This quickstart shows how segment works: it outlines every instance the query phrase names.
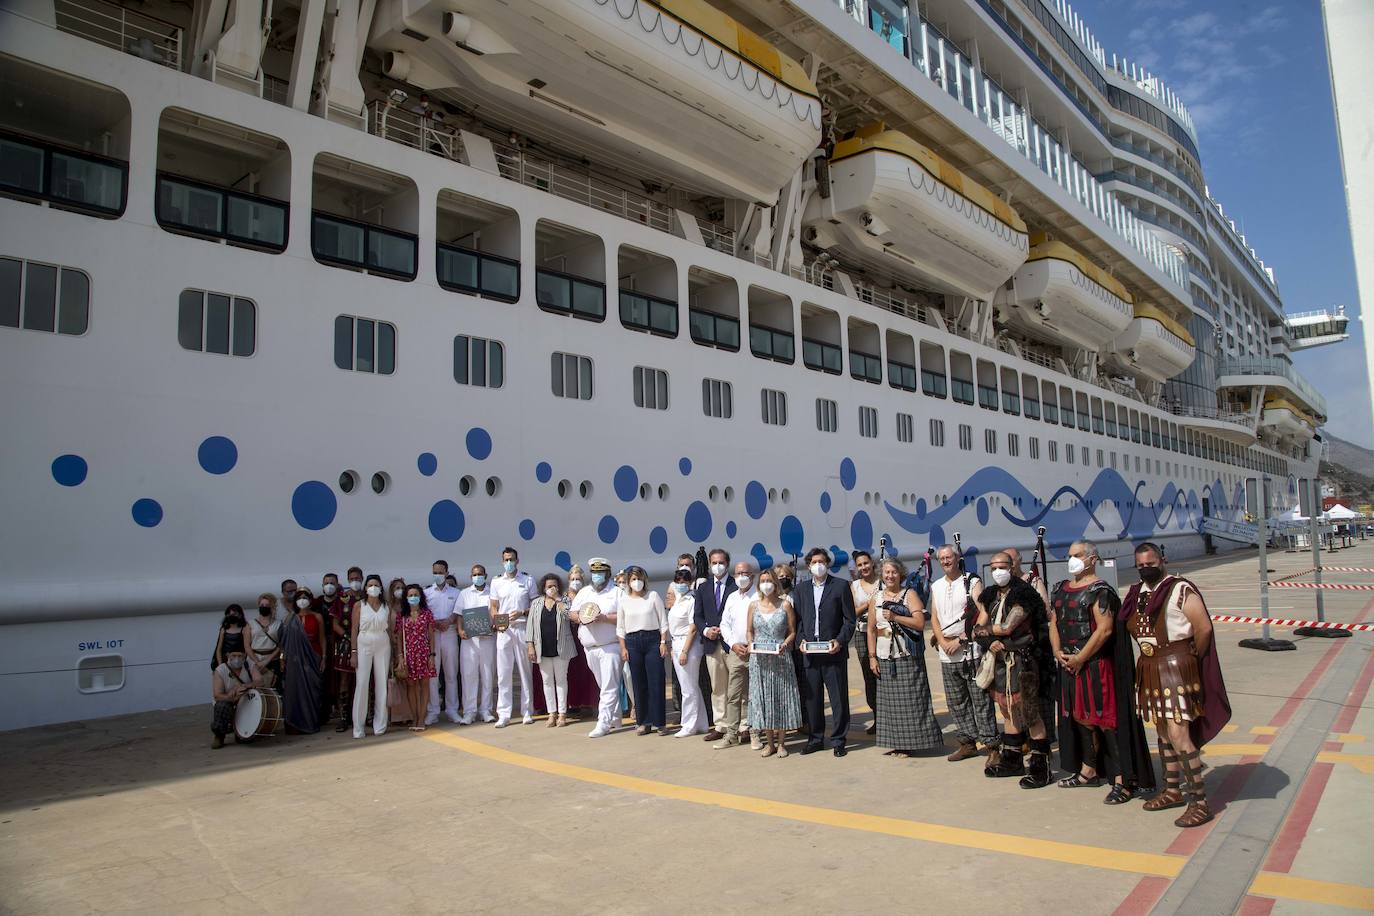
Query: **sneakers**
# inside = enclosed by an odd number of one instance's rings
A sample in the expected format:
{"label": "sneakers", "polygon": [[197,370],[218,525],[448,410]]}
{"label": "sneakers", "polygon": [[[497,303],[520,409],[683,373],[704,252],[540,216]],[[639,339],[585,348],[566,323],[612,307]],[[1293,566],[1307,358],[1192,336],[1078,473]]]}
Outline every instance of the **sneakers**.
{"label": "sneakers", "polygon": [[428,726],[437,724],[439,718],[438,713],[427,715],[424,721],[424,725]]}
{"label": "sneakers", "polygon": [[726,734],[722,739],[712,745],[713,749],[725,749],[738,746],[740,742],[738,734]]}
{"label": "sneakers", "polygon": [[464,717],[460,717],[455,720],[457,724],[465,726],[472,725],[475,719],[471,716]]}
{"label": "sneakers", "polygon": [[599,724],[587,734],[589,738],[599,738],[610,734],[610,730]]}
{"label": "sneakers", "polygon": [[499,719],[495,722],[495,728],[503,728],[507,727],[510,723],[509,719],[504,717]]}
{"label": "sneakers", "polygon": [[534,718],[530,715],[525,715],[522,719],[522,724],[526,725],[530,725],[534,723]]}
{"label": "sneakers", "polygon": [[462,724],[461,718],[455,713],[449,713],[445,715],[449,722],[456,724]]}
{"label": "sneakers", "polygon": [[703,741],[710,742],[718,741],[725,737],[725,733],[712,727],[703,737]]}
{"label": "sneakers", "polygon": [[696,736],[697,732],[690,732],[684,728],[672,734],[674,738],[684,738]]}
{"label": "sneakers", "polygon": [[759,730],[756,729],[751,731],[750,745],[751,749],[758,751],[762,750],[764,746]]}
{"label": "sneakers", "polygon": [[491,723],[496,721],[496,718],[489,713],[481,715],[481,719],[483,723]]}

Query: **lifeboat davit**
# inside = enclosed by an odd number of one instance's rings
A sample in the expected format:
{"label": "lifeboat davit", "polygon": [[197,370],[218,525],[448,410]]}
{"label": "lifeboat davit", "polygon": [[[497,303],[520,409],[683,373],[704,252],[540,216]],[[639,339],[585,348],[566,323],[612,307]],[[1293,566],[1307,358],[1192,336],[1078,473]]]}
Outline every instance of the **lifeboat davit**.
{"label": "lifeboat davit", "polygon": [[1195,343],[1190,333],[1181,323],[1152,304],[1137,302],[1133,307],[1134,316],[1122,333],[1115,338],[1112,344],[1112,361],[1127,371],[1161,383],[1181,373],[1192,363],[1195,356]]}
{"label": "lifeboat davit", "polygon": [[998,304],[1008,322],[1038,337],[1085,349],[1100,350],[1128,328],[1133,318],[1133,298],[1122,284],[1080,253],[1062,242],[1047,240],[1042,234],[1032,235],[1028,259],[1015,273],[1011,289],[998,295]]}
{"label": "lifeboat davit", "polygon": [[368,46],[385,53],[386,74],[450,100],[487,120],[663,186],[677,184],[700,192],[771,204],[820,141],[822,119],[817,88],[800,65],[739,23],[701,0],[463,0],[379,0]]}
{"label": "lifeboat davit", "polygon": [[876,122],[837,144],[828,162],[829,196],[812,195],[805,219],[808,241],[821,247],[837,246],[879,270],[896,274],[937,291],[988,300],[1025,260],[1028,247],[1026,225],[1010,206],[912,138]]}

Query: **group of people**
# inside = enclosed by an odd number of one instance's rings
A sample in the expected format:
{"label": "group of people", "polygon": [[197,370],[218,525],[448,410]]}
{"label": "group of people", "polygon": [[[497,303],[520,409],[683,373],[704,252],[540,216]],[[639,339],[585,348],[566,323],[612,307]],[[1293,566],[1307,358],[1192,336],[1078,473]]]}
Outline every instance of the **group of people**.
{"label": "group of people", "polygon": [[[1123,596],[1097,575],[1098,549],[1083,539],[1070,545],[1067,578],[1049,589],[1013,548],[992,555],[984,583],[951,544],[935,550],[940,573],[925,581],[896,558],[855,551],[852,582],[832,574],[833,556],[821,547],[806,554],[804,582],[788,564],[761,569],[720,549],[680,556],[669,589],[660,596],[640,565],[614,573],[607,557],[538,580],[520,569],[517,550],[503,550],[501,573],[490,580],[482,564],[471,566],[469,586],[460,587],[445,561],[435,561],[428,586],[349,571],[346,587],[332,574],[324,576],[319,597],[290,579],[281,584],[282,616],[274,593],[262,594],[254,617],[231,605],[221,626],[212,661],[214,747],[232,731],[236,702],[254,686],[280,688],[287,732],[312,733],[335,717],[338,731],[381,734],[395,721],[420,731],[443,715],[457,724],[513,723],[515,680],[520,681],[520,720],[532,724],[542,698],[549,728],[568,725],[569,709],[594,708],[591,739],[619,730],[626,705],[632,706],[636,735],[701,736],[719,750],[747,743],[764,757],[788,757],[787,732],[804,738],[800,752],[846,756],[850,724],[848,650],[856,652],[878,746],[895,756],[921,756],[946,750],[927,675],[925,642],[936,650],[956,744],[948,761],[985,756],[985,776],[1017,778],[1024,789],[1052,783],[1051,755],[1057,731],[1062,788],[1109,786],[1104,803],[1118,806],[1156,787],[1143,723],[1154,722],[1165,787],[1144,802],[1145,810],[1185,809],[1175,824],[1195,827],[1212,819],[1201,777],[1200,749],[1229,719],[1230,709],[1212,641],[1211,619],[1196,585],[1168,573],[1161,548],[1144,542],[1133,553],[1139,580]],[[679,714],[676,730],[668,728],[668,686]],[[533,690],[536,665],[543,696]]]}

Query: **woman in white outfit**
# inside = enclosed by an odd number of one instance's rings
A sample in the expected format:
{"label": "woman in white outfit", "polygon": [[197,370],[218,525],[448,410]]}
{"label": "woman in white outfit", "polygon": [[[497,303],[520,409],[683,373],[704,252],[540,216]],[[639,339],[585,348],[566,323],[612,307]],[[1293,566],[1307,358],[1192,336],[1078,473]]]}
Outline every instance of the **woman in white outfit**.
{"label": "woman in white outfit", "polygon": [[363,738],[368,708],[368,683],[372,682],[374,710],[372,723],[375,736],[385,734],[388,724],[387,687],[390,670],[391,653],[392,611],[384,597],[382,581],[379,576],[369,575],[365,581],[365,597],[354,605],[351,615],[352,660],[356,673],[353,703],[353,738]]}
{"label": "woman in white outfit", "polygon": [[692,591],[695,576],[690,568],[678,568],[672,584],[673,603],[667,614],[673,662],[681,692],[681,707],[680,728],[673,737],[681,738],[704,733],[707,729],[705,705],[698,681],[702,650],[693,621],[695,603]]}
{"label": "woman in white outfit", "polygon": [[526,637],[526,650],[529,661],[538,667],[542,683],[548,718],[548,727],[567,726],[569,662],[576,654],[571,624],[567,616],[569,602],[561,597],[563,586],[559,575],[548,573],[540,580],[541,597],[535,599],[530,606]]}

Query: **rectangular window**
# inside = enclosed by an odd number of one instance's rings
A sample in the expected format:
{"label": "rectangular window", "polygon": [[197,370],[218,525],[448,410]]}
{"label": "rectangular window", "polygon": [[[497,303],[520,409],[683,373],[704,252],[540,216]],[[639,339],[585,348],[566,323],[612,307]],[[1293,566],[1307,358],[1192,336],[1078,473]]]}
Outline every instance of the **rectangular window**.
{"label": "rectangular window", "polygon": [[999,409],[999,403],[998,390],[995,386],[981,385],[978,385],[978,398],[979,406],[986,409],[995,411]]}
{"label": "rectangular window", "polygon": [[0,258],[0,326],[79,336],[86,332],[89,319],[89,277],[83,272],[75,269],[10,258]]}
{"label": "rectangular window", "polygon": [[1016,393],[1004,390],[1002,393],[1002,412],[1012,415],[1020,415],[1021,409],[1020,397]]}
{"label": "rectangular window", "polygon": [[945,442],[944,425],[942,420],[932,419],[929,422],[930,442],[933,447],[943,447]]}
{"label": "rectangular window", "polygon": [[970,381],[955,377],[951,382],[951,391],[953,400],[959,403],[970,405],[974,403],[975,397],[975,385]]}
{"label": "rectangular window", "polygon": [[633,368],[633,399],[636,407],[655,410],[667,410],[669,405],[668,396],[668,373],[664,370],[648,367],[638,366]]}
{"label": "rectangular window", "polygon": [[1118,453],[1114,451],[1109,452],[1110,460],[1110,467],[1114,470],[1116,470],[1118,466]]}
{"label": "rectangular window", "polygon": [[636,292],[622,289],[620,293],[620,314],[622,325],[628,328],[645,331],[658,336],[676,338],[679,330],[677,302]]}
{"label": "rectangular window", "polygon": [[1058,442],[1054,440],[1050,440],[1047,442],[1048,460],[1052,462],[1058,462]]}
{"label": "rectangular window", "polygon": [[1024,416],[1028,418],[1037,420],[1041,418],[1041,413],[1040,400],[1028,396],[1023,399]]}
{"label": "rectangular window", "polygon": [[1038,437],[1028,437],[1029,453],[1030,460],[1038,461],[1040,457],[1039,442]]}
{"label": "rectangular window", "polygon": [[389,323],[351,316],[338,316],[335,321],[335,363],[338,368],[386,375],[393,374],[395,366],[395,327]]}
{"label": "rectangular window", "polygon": [[838,346],[809,338],[803,338],[803,362],[807,368],[837,375],[842,372],[842,354]]}
{"label": "rectangular window", "polygon": [[543,310],[593,321],[604,321],[606,306],[606,293],[604,283],[540,267],[536,272],[536,303]]}
{"label": "rectangular window", "polygon": [[453,371],[455,383],[478,387],[500,388],[503,384],[504,368],[504,347],[499,341],[464,335],[454,337],[453,354]]}
{"label": "rectangular window", "polygon": [[689,308],[689,330],[693,341],[699,344],[737,352],[740,346],[740,323],[738,319],[694,308]]}
{"label": "rectangular window", "polygon": [[972,451],[972,429],[970,425],[966,424],[958,424],[958,431],[959,449],[967,451]]}
{"label": "rectangular window", "polygon": [[888,379],[891,386],[899,389],[913,392],[918,390],[918,371],[915,366],[892,360],[888,360]]}
{"label": "rectangular window", "polygon": [[751,324],[749,328],[751,351],[755,356],[789,364],[795,363],[794,339],[792,333],[761,325]]}
{"label": "rectangular window", "polygon": [[1071,464],[1075,463],[1075,446],[1071,443],[1065,443],[1065,457],[1066,463]]}
{"label": "rectangular window", "polygon": [[508,302],[518,301],[520,288],[520,261],[457,246],[439,243],[437,247],[436,266],[439,285],[446,290],[469,293]]}
{"label": "rectangular window", "polygon": [[899,442],[908,443],[913,442],[914,436],[914,424],[912,415],[907,413],[897,412],[896,417],[897,438]]}
{"label": "rectangular window", "polygon": [[947,395],[947,384],[946,375],[922,368],[920,373],[923,393],[930,396],[944,399]]}
{"label": "rectangular window", "polygon": [[879,385],[882,380],[882,362],[877,356],[860,351],[851,349],[850,354],[851,377]]}
{"label": "rectangular window", "polygon": [[830,399],[818,398],[815,403],[816,411],[816,422],[818,430],[824,432],[838,432],[838,411],[836,402]]}
{"label": "rectangular window", "polygon": [[551,355],[551,390],[554,396],[572,399],[589,400],[593,397],[593,369],[591,361],[588,357],[554,351]]}
{"label": "rectangular window", "polygon": [[189,350],[245,357],[252,356],[255,351],[255,327],[256,305],[251,299],[187,288],[180,295],[178,307],[178,341],[182,347]]}
{"label": "rectangular window", "polygon": [[859,430],[861,437],[872,438],[878,438],[878,413],[876,409],[871,407],[859,406]]}
{"label": "rectangular window", "polygon": [[766,389],[761,389],[761,405],[762,419],[765,424],[781,426],[787,425],[787,397],[785,391]]}
{"label": "rectangular window", "polygon": [[1008,455],[1011,457],[1019,457],[1019,435],[1015,433],[1009,433],[1007,439]]}
{"label": "rectangular window", "polygon": [[997,454],[997,435],[995,430],[991,429],[985,429],[985,451],[989,454]]}
{"label": "rectangular window", "polygon": [[1096,463],[1098,468],[1102,468],[1104,464],[1104,449],[1096,449]]}
{"label": "rectangular window", "polygon": [[369,271],[378,275],[404,280],[413,280],[416,274],[416,261],[417,239],[415,235],[343,218],[319,211],[314,211],[312,222],[312,250],[316,260],[328,264]]}
{"label": "rectangular window", "polygon": [[11,134],[0,137],[0,192],[21,198],[47,200],[63,208],[73,209],[99,216],[117,217],[124,211],[128,168],[125,162],[47,144],[35,139]]}
{"label": "rectangular window", "polygon": [[728,419],[733,417],[732,390],[732,384],[726,381],[704,378],[702,384],[703,414],[709,417]]}

